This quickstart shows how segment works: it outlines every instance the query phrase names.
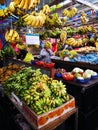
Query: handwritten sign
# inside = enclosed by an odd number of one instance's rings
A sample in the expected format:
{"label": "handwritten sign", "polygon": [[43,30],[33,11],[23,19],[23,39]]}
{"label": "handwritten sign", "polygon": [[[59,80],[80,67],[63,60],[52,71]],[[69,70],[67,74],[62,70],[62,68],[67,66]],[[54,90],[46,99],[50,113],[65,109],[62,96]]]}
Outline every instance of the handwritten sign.
{"label": "handwritten sign", "polygon": [[40,43],[39,34],[26,34],[26,44],[29,45],[40,45]]}

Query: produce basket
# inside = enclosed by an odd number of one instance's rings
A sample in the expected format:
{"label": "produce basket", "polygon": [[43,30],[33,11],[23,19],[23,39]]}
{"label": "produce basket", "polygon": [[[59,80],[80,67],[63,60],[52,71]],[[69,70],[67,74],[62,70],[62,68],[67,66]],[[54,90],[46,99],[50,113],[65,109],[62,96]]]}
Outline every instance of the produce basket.
{"label": "produce basket", "polygon": [[59,107],[56,108],[50,111],[40,115],[38,115],[33,111],[23,102],[22,109],[22,110],[24,113],[29,119],[32,123],[35,129],[36,128],[41,128],[47,125],[51,122],[55,120],[61,116],[67,113],[71,110],[75,108],[75,101],[74,96],[73,98],[70,94],[69,97],[70,95],[70,100]]}

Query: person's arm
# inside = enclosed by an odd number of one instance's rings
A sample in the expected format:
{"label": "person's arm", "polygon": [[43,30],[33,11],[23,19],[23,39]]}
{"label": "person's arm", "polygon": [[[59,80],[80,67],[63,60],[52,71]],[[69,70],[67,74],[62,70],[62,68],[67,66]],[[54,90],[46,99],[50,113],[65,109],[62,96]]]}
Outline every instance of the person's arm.
{"label": "person's arm", "polygon": [[53,53],[51,49],[46,49],[46,51],[50,54],[48,55],[53,56]]}

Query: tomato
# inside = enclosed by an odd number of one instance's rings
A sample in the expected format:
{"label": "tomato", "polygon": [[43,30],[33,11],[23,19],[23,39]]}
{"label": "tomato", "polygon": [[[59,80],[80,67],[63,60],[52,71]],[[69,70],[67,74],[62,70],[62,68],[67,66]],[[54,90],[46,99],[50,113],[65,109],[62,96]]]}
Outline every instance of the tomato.
{"label": "tomato", "polygon": [[67,73],[63,75],[63,79],[67,80],[68,81],[72,81],[74,79],[74,75],[71,73]]}

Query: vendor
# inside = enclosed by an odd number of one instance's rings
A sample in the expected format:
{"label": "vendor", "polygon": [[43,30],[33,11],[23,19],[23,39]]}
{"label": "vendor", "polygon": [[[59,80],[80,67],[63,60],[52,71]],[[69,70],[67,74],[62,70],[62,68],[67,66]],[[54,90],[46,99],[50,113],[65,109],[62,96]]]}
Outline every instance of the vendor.
{"label": "vendor", "polygon": [[42,50],[40,52],[40,60],[45,62],[50,63],[51,61],[51,57],[53,54],[52,49],[51,51],[52,46],[50,42],[48,41],[44,44],[44,48],[42,48]]}

